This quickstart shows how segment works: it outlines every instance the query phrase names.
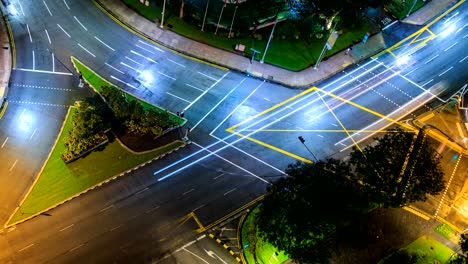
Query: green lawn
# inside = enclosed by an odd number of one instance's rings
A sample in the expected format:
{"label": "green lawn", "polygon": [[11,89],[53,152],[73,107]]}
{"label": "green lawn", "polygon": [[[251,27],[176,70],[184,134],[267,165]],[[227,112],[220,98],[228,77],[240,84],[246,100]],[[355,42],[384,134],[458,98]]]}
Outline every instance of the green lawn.
{"label": "green lawn", "polygon": [[[274,37],[271,42],[265,57],[265,62],[290,70],[298,71],[313,65],[321,52],[326,40],[326,38],[308,43],[302,38],[296,39],[282,39],[279,32],[282,32],[281,27],[286,26],[284,21],[276,26]],[[244,37],[228,38],[226,29],[220,29],[217,36],[209,30],[201,31],[198,26],[186,22],[176,16],[169,16],[165,18],[165,25],[172,24],[172,30],[191,39],[222,49],[232,52],[234,52],[233,47],[238,43],[246,45],[246,55],[251,57],[250,48],[255,49],[263,53],[265,49],[267,41],[271,31],[271,26],[257,31],[262,37],[261,41],[252,37]],[[355,40],[359,41],[370,30],[370,26],[366,24],[360,28],[344,31],[337,40],[333,49],[325,53],[325,57],[328,57],[351,45]],[[121,0],[144,16],[153,21],[157,18],[161,17],[161,9],[152,3],[149,7],[144,6],[137,0]],[[255,59],[260,60],[262,56],[260,53]]]}
{"label": "green lawn", "polygon": [[[418,252],[424,256],[424,257],[418,264],[446,263],[450,258],[450,256],[455,252],[443,244],[436,240],[428,236],[422,236],[404,248],[411,252]],[[384,259],[379,262],[379,264],[383,264],[385,263]]]}
{"label": "green lawn", "polygon": [[457,235],[457,232],[451,227],[446,224],[442,224],[438,226],[437,226],[435,230],[435,231],[439,233],[449,240],[450,240],[455,236]]}
{"label": "green lawn", "polygon": [[[76,58],[72,57],[72,61],[75,66],[82,75],[88,82],[93,88],[99,92],[102,92],[102,86],[109,86],[115,89],[119,89],[96,73],[94,72],[88,67],[82,63]],[[145,101],[135,97],[124,90],[122,90],[125,94],[128,100],[137,100],[142,104],[143,108],[147,109],[151,108],[156,110],[160,112],[165,112],[166,110],[151,104]],[[178,125],[182,125],[185,121],[185,119],[181,118],[174,114],[170,112],[170,117],[173,122]]]}
{"label": "green lawn", "polygon": [[65,164],[60,157],[60,153],[64,150],[64,146],[63,141],[67,133],[72,127],[72,118],[74,111],[72,107],[69,115],[65,121],[64,129],[56,145],[52,151],[51,155],[33,188],[7,225],[12,225],[22,220],[38,214],[78,194],[91,187],[123,172],[147,161],[170,151],[182,145],[182,141],[176,141],[166,146],[148,153],[137,155],[130,152],[123,148],[116,140],[106,145],[104,150],[100,150],[94,151],[87,156],[69,164]]}
{"label": "green lawn", "polygon": [[[288,260],[288,256],[283,253],[285,252],[279,252],[274,246],[258,237],[255,227],[255,217],[258,212],[258,207],[251,212],[245,220],[242,227],[242,242],[244,250],[244,255],[248,264],[253,264],[257,263],[262,264],[280,264]],[[257,262],[253,259],[255,254]]]}
{"label": "green lawn", "polygon": [[401,19],[405,18],[409,11],[411,10],[411,13],[413,13],[420,8],[426,4],[426,2],[428,2],[431,0],[427,0],[425,3],[423,0],[417,0],[417,1],[412,10],[411,9],[414,3],[414,0],[392,0],[390,3],[385,6],[389,11],[399,19]]}

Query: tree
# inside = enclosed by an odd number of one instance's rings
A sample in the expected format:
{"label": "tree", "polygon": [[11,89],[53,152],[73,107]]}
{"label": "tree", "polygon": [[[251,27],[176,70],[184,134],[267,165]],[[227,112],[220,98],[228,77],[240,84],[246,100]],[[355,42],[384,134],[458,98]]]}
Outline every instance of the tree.
{"label": "tree", "polygon": [[464,233],[461,234],[460,237],[459,243],[461,251],[462,251],[464,255],[468,254],[468,230],[465,230]]}
{"label": "tree", "polygon": [[330,248],[334,245],[337,226],[348,219],[361,206],[355,201],[360,201],[358,192],[355,191],[359,186],[346,179],[350,172],[346,163],[331,159],[326,161],[320,161],[314,164],[299,163],[288,166],[286,173],[290,176],[277,180],[269,189],[269,194],[260,206],[257,224],[260,236],[272,244],[280,250],[284,250],[291,258],[301,263],[326,263]]}
{"label": "tree", "polygon": [[457,254],[457,255],[451,257],[451,258],[448,263],[451,264],[467,264],[467,260],[466,258],[462,256]]}
{"label": "tree", "polygon": [[362,151],[354,147],[351,156],[350,162],[355,169],[355,173],[358,180],[362,181],[366,192],[371,200],[380,206],[387,207],[399,207],[417,201],[425,201],[427,198],[427,194],[436,195],[440,193],[444,188],[443,172],[440,165],[440,158],[435,150],[428,142],[423,130],[416,134],[399,129],[395,129],[380,138],[375,138],[377,144],[366,146]]}

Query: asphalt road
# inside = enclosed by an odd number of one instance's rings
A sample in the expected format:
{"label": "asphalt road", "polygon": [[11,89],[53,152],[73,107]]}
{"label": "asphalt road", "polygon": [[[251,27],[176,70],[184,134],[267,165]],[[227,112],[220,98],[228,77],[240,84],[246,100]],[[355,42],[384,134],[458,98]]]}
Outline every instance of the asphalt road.
{"label": "asphalt road", "polygon": [[[185,248],[181,247],[200,236],[193,231],[198,228],[193,218],[185,218],[192,211],[204,226],[263,194],[270,182],[282,176],[287,165],[298,160],[313,160],[311,153],[320,158],[339,155],[354,144],[368,138],[397,119],[406,118],[415,110],[430,102],[444,100],[466,82],[466,5],[462,6],[428,29],[438,36],[419,48],[416,41],[391,52],[396,55],[411,54],[406,63],[398,64],[394,56],[387,53],[375,59],[369,59],[307,90],[291,89],[193,61],[149,42],[127,31],[105,15],[90,1],[55,0],[33,1],[11,1],[16,11],[9,9],[17,50],[17,68],[13,71],[8,108],[0,124],[1,157],[0,180],[5,191],[1,192],[1,219],[5,221],[21,199],[47,157],[69,105],[91,94],[90,90],[77,87],[77,77],[71,66],[69,56],[75,56],[103,76],[136,96],[175,112],[184,110],[192,131],[189,136],[193,143],[179,151],[48,212],[10,230],[2,230],[0,238],[0,263],[82,263],[84,259],[92,263],[115,262],[119,263],[157,261],[164,263],[234,263],[233,258],[213,242],[202,240]],[[310,152],[296,138],[300,135],[304,137]],[[452,33],[441,36],[453,23],[455,28]],[[166,259],[167,252],[181,249]],[[424,40],[424,36],[432,34],[425,30],[420,36]]]}

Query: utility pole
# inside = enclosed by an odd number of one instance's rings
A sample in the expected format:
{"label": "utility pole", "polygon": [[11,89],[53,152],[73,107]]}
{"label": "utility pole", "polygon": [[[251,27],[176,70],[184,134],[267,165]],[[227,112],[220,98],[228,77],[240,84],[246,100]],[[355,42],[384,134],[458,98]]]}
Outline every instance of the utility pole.
{"label": "utility pole", "polygon": [[406,16],[407,17],[408,17],[416,4],[418,0],[414,0],[414,1],[411,7]]}
{"label": "utility pole", "polygon": [[274,31],[277,23],[278,21],[277,15],[275,18],[275,21],[271,32],[265,48],[265,50],[262,56],[262,60],[261,58],[260,63],[264,63],[264,59],[268,49],[270,43],[273,36]]}
{"label": "utility pole", "polygon": [[160,28],[163,28],[164,21],[164,17],[165,11],[166,0],[163,1],[162,17],[161,21]]}
{"label": "utility pole", "polygon": [[204,27],[207,13],[210,0],[208,0],[206,5],[203,21],[201,31],[204,31]]}
{"label": "utility pole", "polygon": [[[327,39],[317,61],[315,65],[314,64],[314,69],[317,69],[320,64],[321,61],[327,48],[327,45],[331,35],[334,34],[337,23],[336,21],[335,24],[332,30],[330,35]],[[330,48],[331,50],[331,47]]]}

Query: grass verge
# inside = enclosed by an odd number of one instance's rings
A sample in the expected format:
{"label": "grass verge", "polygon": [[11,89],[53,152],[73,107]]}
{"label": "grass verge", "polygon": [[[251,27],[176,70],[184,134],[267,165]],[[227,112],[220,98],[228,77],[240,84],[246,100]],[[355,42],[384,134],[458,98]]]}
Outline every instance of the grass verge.
{"label": "grass verge", "polygon": [[262,240],[258,235],[255,225],[255,218],[259,211],[257,207],[250,213],[243,223],[241,235],[242,239],[244,254],[247,263],[252,264],[258,263],[261,264],[279,264],[283,263],[288,260],[288,256],[283,252],[279,252],[274,246],[267,242]]}
{"label": "grass verge", "polygon": [[443,236],[449,240],[451,240],[455,235],[456,237],[457,232],[451,227],[446,224],[442,224],[438,226],[437,226],[435,230],[435,231],[439,233]]}
{"label": "grass verge", "polygon": [[[454,252],[449,248],[440,242],[428,236],[422,236],[404,248],[411,252],[418,252],[423,256],[422,260],[417,263],[419,264],[446,263]],[[385,263],[385,258],[378,263],[383,264]]]}
{"label": "grass verge", "polygon": [[[314,64],[319,56],[325,43],[326,38],[317,41],[307,42],[301,36],[297,39],[282,39],[280,32],[287,30],[287,29],[282,30],[283,27],[287,28],[286,22],[277,24],[274,36],[266,53],[264,61],[270,64],[294,71],[300,71]],[[267,27],[256,32],[262,36],[261,40],[250,37],[242,37],[228,38],[227,35],[228,30],[220,29],[220,33],[216,35],[210,30],[201,31],[199,27],[186,22],[177,16],[169,16],[165,18],[165,24],[170,24],[173,31],[179,34],[199,42],[205,43],[211,46],[232,52],[235,45],[240,43],[245,45],[246,56],[251,56],[250,47],[263,53],[265,49],[267,41],[271,31],[271,27]],[[370,32],[370,26],[366,24],[359,28],[344,31],[337,40],[332,50],[326,51],[325,58],[330,56],[348,47],[356,41],[360,41],[366,32]],[[161,18],[161,8],[151,3],[149,7],[147,7],[136,0],[121,0],[127,5],[148,19],[153,21]],[[263,55],[257,55],[255,60],[260,60]]]}
{"label": "grass verge", "polygon": [[392,14],[400,20],[406,17],[410,10],[412,14],[413,13],[420,8],[426,4],[429,0],[424,1],[422,0],[415,0],[418,2],[414,3],[415,2],[414,0],[393,0],[385,6]]}
{"label": "grass verge", "polygon": [[[161,108],[153,105],[143,100],[138,98],[127,92],[115,86],[111,83],[93,71],[88,67],[79,61],[79,60],[72,56],[71,58],[72,62],[76,68],[82,75],[82,76],[89,84],[92,87],[98,92],[102,92],[104,86],[108,86],[117,89],[122,90],[125,94],[128,100],[136,100],[140,102],[145,109],[149,109],[151,108],[157,111],[162,112],[168,111]],[[185,121],[185,119],[181,118],[174,114],[170,112],[170,117],[173,122],[178,125],[182,125]]]}

